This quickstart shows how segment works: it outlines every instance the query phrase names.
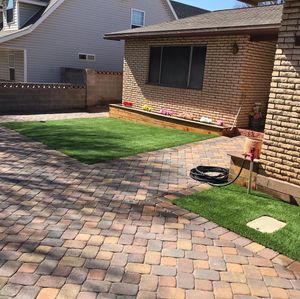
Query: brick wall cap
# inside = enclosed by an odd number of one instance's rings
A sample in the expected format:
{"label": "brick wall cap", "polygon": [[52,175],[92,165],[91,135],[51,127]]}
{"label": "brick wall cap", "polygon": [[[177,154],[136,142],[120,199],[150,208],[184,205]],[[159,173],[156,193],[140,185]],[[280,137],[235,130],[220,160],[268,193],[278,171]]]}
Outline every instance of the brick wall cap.
{"label": "brick wall cap", "polygon": [[34,83],[14,82],[0,82],[0,88],[9,89],[14,89],[12,88],[19,89],[84,89],[86,85],[78,84],[58,83]]}

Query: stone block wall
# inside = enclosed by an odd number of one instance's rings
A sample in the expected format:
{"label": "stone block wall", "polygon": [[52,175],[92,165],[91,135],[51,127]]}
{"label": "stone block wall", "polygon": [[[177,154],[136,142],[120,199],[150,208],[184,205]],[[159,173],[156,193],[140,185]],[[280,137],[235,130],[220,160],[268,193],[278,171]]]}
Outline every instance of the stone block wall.
{"label": "stone block wall", "polygon": [[282,25],[280,30],[278,44],[276,52],[275,62],[269,102],[264,142],[261,159],[262,163],[262,171],[263,175],[300,186],[300,45],[296,43],[296,37],[300,35],[300,0],[285,0]]}
{"label": "stone block wall", "polygon": [[[216,121],[220,119],[224,120],[226,125],[232,125],[239,108],[243,108],[237,124],[240,127],[247,127],[249,114],[255,102],[261,102],[266,108],[267,104],[274,59],[276,42],[251,42],[249,35],[240,35],[236,36],[222,36],[156,39],[138,40],[126,40],[124,67],[123,100],[133,101],[135,108],[140,108],[144,105],[151,105],[157,113],[161,107],[171,109],[176,113],[187,112],[193,114],[198,120],[202,116],[207,116]],[[203,89],[199,90],[186,89],[157,86],[148,84],[150,47],[160,45],[207,45],[207,53]],[[232,50],[235,43],[239,44],[239,53],[235,55]]]}
{"label": "stone block wall", "polygon": [[87,69],[86,72],[86,77],[87,99],[87,108],[108,104],[115,103],[121,103],[122,99],[122,91],[123,77],[123,73],[119,72],[104,72]]}
{"label": "stone block wall", "polygon": [[85,69],[63,68],[61,74],[61,78],[62,82],[70,83],[75,84],[85,84],[87,92],[86,97],[86,104],[88,109],[99,106],[115,103],[121,103],[122,99],[123,72],[99,71],[91,69]]}
{"label": "stone block wall", "polygon": [[16,83],[11,83],[0,83],[0,114],[22,114],[63,112],[74,111],[84,111],[86,108],[86,89],[84,85],[60,84],[38,84]]}
{"label": "stone block wall", "polygon": [[96,106],[100,106],[112,103],[121,103],[122,97],[122,90],[123,74],[120,72],[101,72],[101,71],[66,68],[62,70],[62,79],[65,83],[50,84],[38,83],[24,83],[0,82],[0,114],[52,113],[57,112],[86,111],[91,111]]}

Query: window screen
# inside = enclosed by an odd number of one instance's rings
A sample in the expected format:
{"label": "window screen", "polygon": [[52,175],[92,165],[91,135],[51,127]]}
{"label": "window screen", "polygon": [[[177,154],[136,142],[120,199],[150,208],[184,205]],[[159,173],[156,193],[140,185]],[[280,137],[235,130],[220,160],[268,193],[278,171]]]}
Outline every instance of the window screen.
{"label": "window screen", "polygon": [[145,12],[138,10],[132,9],[131,20],[131,27],[134,28],[143,27],[145,24]]}
{"label": "window screen", "polygon": [[91,54],[90,54],[88,55],[87,56],[87,60],[91,61],[95,61],[95,55]]}
{"label": "window screen", "polygon": [[192,88],[197,89],[201,89],[203,84],[204,70],[205,66],[206,48],[207,47],[193,47],[192,60],[191,68],[190,73],[190,78],[189,87]]}
{"label": "window screen", "polygon": [[79,54],[79,60],[86,60],[87,59],[87,55],[85,54]]}
{"label": "window screen", "polygon": [[176,87],[181,88],[202,89],[205,65],[206,53],[206,46],[162,46],[160,47],[151,47],[150,50],[149,77],[149,83],[158,84],[164,86]]}
{"label": "window screen", "polygon": [[9,67],[11,68],[15,68],[15,55],[9,55]]}
{"label": "window screen", "polygon": [[162,47],[152,47],[150,50],[150,59],[149,78],[149,82],[157,84],[161,83],[160,82],[160,64],[162,52]]}
{"label": "window screen", "polygon": [[179,87],[187,87],[187,81],[188,77],[189,67],[190,47],[164,47],[163,50],[162,60],[161,75],[161,84],[166,86]]}

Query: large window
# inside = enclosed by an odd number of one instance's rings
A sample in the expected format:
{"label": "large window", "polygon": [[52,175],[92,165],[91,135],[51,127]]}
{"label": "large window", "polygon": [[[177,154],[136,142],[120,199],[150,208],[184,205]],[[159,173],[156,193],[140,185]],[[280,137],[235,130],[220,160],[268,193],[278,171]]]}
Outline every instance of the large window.
{"label": "large window", "polygon": [[206,46],[162,46],[158,47],[150,47],[150,54],[149,77],[149,83],[165,86],[182,88],[201,89],[202,90],[206,56]]}
{"label": "large window", "polygon": [[6,9],[5,8],[6,14],[6,19],[7,23],[9,23],[13,22],[14,16],[14,11],[13,13],[14,7],[14,0],[7,0]]}
{"label": "large window", "polygon": [[136,28],[143,27],[145,24],[145,12],[140,10],[134,9],[132,9],[131,12],[131,28]]}

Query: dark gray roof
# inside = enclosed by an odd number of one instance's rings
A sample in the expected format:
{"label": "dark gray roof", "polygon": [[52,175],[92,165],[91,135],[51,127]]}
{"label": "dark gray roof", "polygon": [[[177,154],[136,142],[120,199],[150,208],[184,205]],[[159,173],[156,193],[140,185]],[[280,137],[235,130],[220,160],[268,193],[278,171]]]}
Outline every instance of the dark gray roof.
{"label": "dark gray roof", "polygon": [[130,30],[128,30],[105,34],[105,38],[112,39],[124,39],[138,37],[157,37],[162,36],[187,35],[191,34],[195,35],[200,34],[207,34],[212,33],[214,34],[230,32],[234,33],[263,30],[271,30],[278,31],[281,22],[283,6],[281,5],[274,5],[269,6],[224,10],[207,13],[192,17],[173,21]]}
{"label": "dark gray roof", "polygon": [[41,17],[46,9],[46,7],[41,7],[39,11],[28,20],[21,28],[25,28],[37,22]]}
{"label": "dark gray roof", "polygon": [[182,3],[175,1],[170,1],[170,2],[174,9],[178,18],[180,19],[197,15],[209,12],[208,10],[203,9],[193,6]]}

